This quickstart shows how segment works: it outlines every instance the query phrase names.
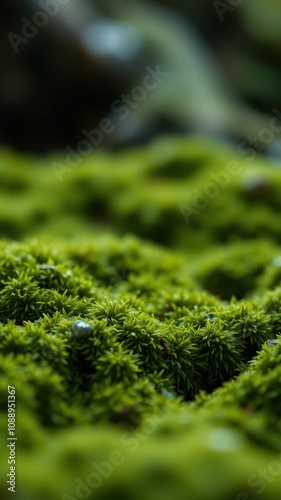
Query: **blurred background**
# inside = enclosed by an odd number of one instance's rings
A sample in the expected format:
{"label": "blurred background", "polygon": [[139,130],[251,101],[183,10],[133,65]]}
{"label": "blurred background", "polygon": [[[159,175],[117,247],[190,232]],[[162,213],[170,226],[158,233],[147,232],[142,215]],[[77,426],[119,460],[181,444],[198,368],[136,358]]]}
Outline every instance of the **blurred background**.
{"label": "blurred background", "polygon": [[0,143],[11,146],[19,151],[30,151],[42,154],[61,150],[68,146],[75,147],[83,138],[82,131],[98,128],[102,119],[113,117],[112,105],[124,95],[130,95],[135,86],[141,86],[148,66],[155,70],[157,66],[170,75],[141,101],[142,93],[138,100],[131,100],[128,118],[121,120],[121,110],[114,115],[118,125],[112,133],[106,134],[102,147],[121,148],[129,144],[142,144],[163,133],[190,134],[201,132],[235,143],[256,133],[268,124],[273,108],[281,109],[281,97],[280,46],[281,0],[247,0],[223,2],[211,0],[188,2],[181,0],[117,0],[10,0],[1,3],[0,29],[1,33],[0,50],[1,69],[0,86]]}

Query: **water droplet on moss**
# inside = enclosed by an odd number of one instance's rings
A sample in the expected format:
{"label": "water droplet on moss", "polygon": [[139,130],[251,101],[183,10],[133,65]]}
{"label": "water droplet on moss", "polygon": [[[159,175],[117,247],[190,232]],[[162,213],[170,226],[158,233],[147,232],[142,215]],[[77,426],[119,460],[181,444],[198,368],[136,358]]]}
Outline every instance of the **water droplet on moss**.
{"label": "water droplet on moss", "polygon": [[278,340],[276,339],[270,339],[266,341],[266,344],[271,347],[275,347],[278,343]]}
{"label": "water droplet on moss", "polygon": [[49,270],[54,271],[56,270],[56,266],[52,265],[41,265],[40,268],[40,270]]}
{"label": "water droplet on moss", "polygon": [[211,322],[213,322],[216,318],[216,316],[214,314],[210,313],[206,313],[205,316],[205,318]]}
{"label": "water droplet on moss", "polygon": [[81,320],[76,320],[72,326],[72,333],[76,336],[90,336],[93,332],[93,328],[87,323]]}
{"label": "water droplet on moss", "polygon": [[166,389],[167,388],[162,388],[162,394],[168,398],[171,399],[175,398],[174,397],[173,393]]}

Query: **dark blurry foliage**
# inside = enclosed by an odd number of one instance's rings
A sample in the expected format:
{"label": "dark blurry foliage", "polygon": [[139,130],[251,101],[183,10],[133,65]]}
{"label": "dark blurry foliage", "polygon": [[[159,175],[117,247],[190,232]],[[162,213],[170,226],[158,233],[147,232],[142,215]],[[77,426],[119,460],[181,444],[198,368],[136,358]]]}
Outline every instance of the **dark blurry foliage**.
{"label": "dark blurry foliage", "polygon": [[[186,66],[194,80],[198,79],[198,96],[193,96],[193,90],[180,91],[174,83],[169,92],[160,97],[158,104],[141,103],[142,112],[121,124],[118,133],[107,137],[102,146],[116,146],[147,141],[152,137],[167,131],[187,133],[202,130],[232,139],[252,133],[254,115],[244,119],[235,100],[235,93],[258,110],[270,114],[273,107],[281,106],[280,93],[280,59],[278,54],[279,38],[277,27],[281,14],[278,2],[243,2],[225,13],[222,21],[211,0],[191,2],[163,0],[150,2],[102,0],[80,2],[72,0],[58,7],[58,14],[49,18],[48,23],[26,42],[20,43],[16,54],[7,36],[10,32],[22,37],[23,17],[31,22],[41,8],[36,0],[12,0],[0,6],[0,58],[1,68],[0,91],[0,140],[22,150],[45,152],[70,145],[74,148],[81,139],[82,130],[96,128],[101,119],[109,115],[112,102],[142,82],[146,66],[161,62],[168,65],[177,44],[183,49],[173,67],[174,77],[178,69]],[[227,78],[221,87],[220,75],[211,62],[212,57]],[[133,54],[134,32],[139,36],[140,47]],[[209,97],[200,87],[203,80],[210,88]],[[190,111],[194,97],[196,106],[195,113]],[[131,48],[131,57],[124,57],[124,47],[126,52]],[[186,44],[180,34],[181,30],[187,34]],[[179,72],[178,77],[184,83],[184,76]],[[198,59],[200,71],[193,64]],[[41,4],[49,5],[48,0],[42,0]],[[94,27],[100,28],[93,36]],[[169,19],[170,29],[165,25]],[[110,42],[114,50],[110,53]],[[205,52],[205,61],[201,57]]]}

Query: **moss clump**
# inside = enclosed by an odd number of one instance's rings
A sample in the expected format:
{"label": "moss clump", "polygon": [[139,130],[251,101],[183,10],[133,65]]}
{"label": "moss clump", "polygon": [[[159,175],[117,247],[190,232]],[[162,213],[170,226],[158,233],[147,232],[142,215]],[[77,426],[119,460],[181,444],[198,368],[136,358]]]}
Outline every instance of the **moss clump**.
{"label": "moss clump", "polygon": [[[219,171],[228,159],[228,153],[211,146],[202,151],[196,141],[187,143],[171,140],[166,143],[158,142],[141,151],[111,156],[103,153],[87,161],[60,185],[47,163],[3,153],[2,158],[12,169],[4,168],[1,174],[7,202],[16,189],[19,203],[27,201],[20,218],[0,207],[1,221],[19,241],[4,237],[0,242],[0,427],[5,437],[7,432],[7,385],[16,387],[18,473],[16,498],[76,500],[80,498],[111,499],[117,495],[129,499],[185,497],[201,500],[255,498],[261,491],[261,480],[265,485],[267,498],[274,500],[280,489],[280,477],[269,472],[275,481],[261,479],[259,471],[280,460],[280,352],[281,308],[279,229],[277,223],[277,193],[281,185],[277,173],[265,165],[256,165],[257,171],[274,179],[272,200],[251,201],[237,177],[186,227],[178,206],[182,195],[192,198],[194,185],[203,185],[210,168]],[[266,238],[259,236],[269,212],[272,216]],[[6,498],[7,489],[5,476],[0,483],[0,493]],[[246,209],[254,225],[254,232],[241,212]],[[6,447],[1,447],[0,455],[6,462]],[[18,182],[12,183],[12,173],[19,173]],[[42,181],[46,187],[46,200],[41,194]],[[117,235],[129,229],[137,235]],[[166,242],[170,249],[160,246],[159,241]],[[48,203],[51,191],[55,203]],[[154,242],[139,237],[146,235]]]}
{"label": "moss clump", "polygon": [[[58,237],[76,234],[80,236],[87,231],[107,229],[122,234],[130,232],[166,245],[197,252],[199,247],[222,244],[242,239],[253,240],[268,238],[279,243],[281,239],[281,232],[278,212],[281,207],[281,180],[278,166],[261,160],[250,162],[231,149],[220,147],[203,139],[178,139],[165,137],[144,148],[117,154],[101,152],[82,160],[80,165],[70,172],[65,170],[66,161],[64,157],[40,160],[26,156],[19,157],[10,151],[1,151],[0,190],[0,222],[1,232],[15,238],[50,234]],[[51,164],[54,159],[60,163],[61,174],[58,179]]]}

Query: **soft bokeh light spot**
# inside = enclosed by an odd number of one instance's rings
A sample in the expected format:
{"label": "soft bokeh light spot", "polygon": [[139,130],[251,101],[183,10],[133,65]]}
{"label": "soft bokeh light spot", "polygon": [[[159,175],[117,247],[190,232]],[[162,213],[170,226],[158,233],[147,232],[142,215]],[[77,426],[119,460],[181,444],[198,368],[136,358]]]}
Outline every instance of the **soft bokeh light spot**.
{"label": "soft bokeh light spot", "polygon": [[133,27],[124,23],[119,23],[107,21],[100,21],[89,24],[83,31],[82,38],[85,46],[90,52],[98,56],[110,56],[124,61],[134,59],[141,49],[142,43],[141,38],[137,30]]}

